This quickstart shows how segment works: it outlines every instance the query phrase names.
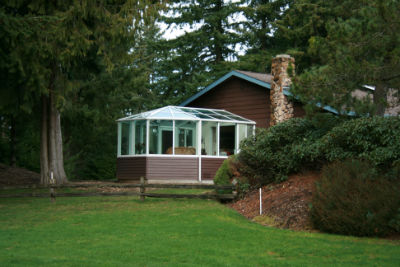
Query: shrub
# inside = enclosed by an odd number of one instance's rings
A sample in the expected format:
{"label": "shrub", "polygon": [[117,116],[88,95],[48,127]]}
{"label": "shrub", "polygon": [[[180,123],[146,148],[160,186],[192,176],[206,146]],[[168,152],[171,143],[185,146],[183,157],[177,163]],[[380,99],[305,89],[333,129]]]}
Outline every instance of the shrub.
{"label": "shrub", "polygon": [[311,120],[295,118],[279,124],[267,129],[258,129],[255,136],[245,139],[242,144],[238,157],[243,166],[241,172],[249,179],[252,186],[258,186],[272,182],[285,180],[288,174],[299,170],[303,167],[308,166],[318,165],[320,154],[317,140],[324,132],[316,128]]}
{"label": "shrub", "polygon": [[229,167],[229,159],[227,159],[223,161],[223,162],[219,169],[218,169],[214,178],[214,184],[219,185],[230,185],[231,183],[232,174],[231,173]]}
{"label": "shrub", "polygon": [[348,158],[355,158],[368,160],[382,170],[389,169],[393,162],[400,159],[400,127],[400,118],[394,117],[390,118],[374,117],[369,118],[361,118],[347,121],[335,127],[321,139],[320,144],[321,153],[325,156],[326,161],[331,162]]}
{"label": "shrub", "polygon": [[380,174],[369,161],[351,160],[333,163],[324,167],[321,180],[317,185],[312,201],[311,218],[314,225],[317,229],[328,232],[348,235],[361,236],[379,236],[387,234],[398,226],[396,218],[397,213],[400,206],[399,194],[400,194],[399,180],[395,177],[389,180]]}

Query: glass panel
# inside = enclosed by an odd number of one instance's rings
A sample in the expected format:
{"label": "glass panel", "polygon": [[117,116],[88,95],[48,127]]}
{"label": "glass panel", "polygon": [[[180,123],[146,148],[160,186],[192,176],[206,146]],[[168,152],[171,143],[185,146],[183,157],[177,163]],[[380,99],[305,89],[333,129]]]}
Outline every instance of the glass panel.
{"label": "glass panel", "polygon": [[247,137],[249,137],[253,135],[253,125],[247,125]]}
{"label": "glass panel", "polygon": [[[240,148],[240,144],[242,140],[246,138],[247,132],[247,125],[242,124],[238,124],[239,130],[239,146],[238,150]],[[239,151],[235,152],[238,153],[238,152]]]}
{"label": "glass panel", "polygon": [[173,133],[172,129],[173,124],[172,120],[150,120],[149,139],[149,154],[172,154]]}
{"label": "glass panel", "polygon": [[121,122],[121,155],[129,155],[129,149],[131,140],[130,136],[130,122]]}
{"label": "glass panel", "polygon": [[178,154],[185,155],[195,155],[196,153],[196,127],[197,123],[194,121],[175,121],[175,154],[180,155]]}
{"label": "glass panel", "polygon": [[245,119],[235,115],[231,115],[229,116],[228,116],[231,120],[244,121],[249,121]]}
{"label": "glass panel", "polygon": [[145,154],[146,152],[146,120],[137,120],[139,121],[135,121],[135,143],[134,154],[138,155],[139,154]]}
{"label": "glass panel", "polygon": [[203,121],[202,124],[202,131],[201,150],[201,154],[204,155],[217,155],[217,124],[218,123],[214,122]]}
{"label": "glass panel", "polygon": [[235,135],[236,137],[235,124],[233,123],[220,123],[220,156],[229,156],[233,154],[234,154],[235,148],[235,144],[236,140]]}
{"label": "glass panel", "polygon": [[226,121],[232,120],[227,117],[222,115],[218,115],[216,114],[214,115],[209,115],[212,116],[214,118],[215,118],[219,120],[228,120]]}

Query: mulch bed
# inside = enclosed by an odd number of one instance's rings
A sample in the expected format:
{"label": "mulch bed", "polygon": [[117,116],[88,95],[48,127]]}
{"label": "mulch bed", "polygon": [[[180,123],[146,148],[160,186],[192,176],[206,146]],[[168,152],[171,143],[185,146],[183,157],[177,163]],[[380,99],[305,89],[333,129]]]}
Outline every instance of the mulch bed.
{"label": "mulch bed", "polygon": [[[311,201],[313,191],[315,187],[315,181],[319,180],[320,174],[316,172],[309,172],[309,173],[294,175],[290,176],[288,180],[279,184],[272,184],[262,187],[262,202],[263,206],[262,211],[263,215],[269,217],[274,221],[274,225],[283,228],[298,230],[312,230],[309,218],[309,205]],[[228,205],[249,219],[253,219],[260,215],[259,212],[259,190],[255,190],[242,199]]]}

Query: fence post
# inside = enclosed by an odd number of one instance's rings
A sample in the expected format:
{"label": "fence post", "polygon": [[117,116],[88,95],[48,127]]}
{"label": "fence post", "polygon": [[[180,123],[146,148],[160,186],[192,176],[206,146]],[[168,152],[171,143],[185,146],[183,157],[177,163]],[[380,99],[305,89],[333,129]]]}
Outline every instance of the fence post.
{"label": "fence post", "polygon": [[143,201],[145,200],[145,195],[144,197],[145,189],[145,179],[142,175],[142,177],[140,177],[140,185],[141,183],[140,190],[140,200]]}

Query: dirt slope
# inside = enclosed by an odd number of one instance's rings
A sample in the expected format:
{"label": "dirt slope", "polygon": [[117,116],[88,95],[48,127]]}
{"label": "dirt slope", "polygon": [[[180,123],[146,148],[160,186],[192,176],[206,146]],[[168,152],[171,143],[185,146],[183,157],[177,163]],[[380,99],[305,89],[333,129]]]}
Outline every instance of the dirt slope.
{"label": "dirt slope", "polygon": [[22,168],[16,167],[12,167],[2,164],[0,164],[0,186],[17,185],[23,185],[38,184],[40,181],[40,174]]}
{"label": "dirt slope", "polygon": [[310,203],[316,180],[319,178],[319,173],[313,172],[309,172],[309,173],[290,176],[288,180],[282,183],[269,185],[262,188],[262,192],[263,216],[259,216],[259,191],[257,190],[250,193],[243,199],[239,200],[234,203],[230,204],[230,206],[246,217],[265,224],[296,230],[304,230],[311,229],[308,213]]}

